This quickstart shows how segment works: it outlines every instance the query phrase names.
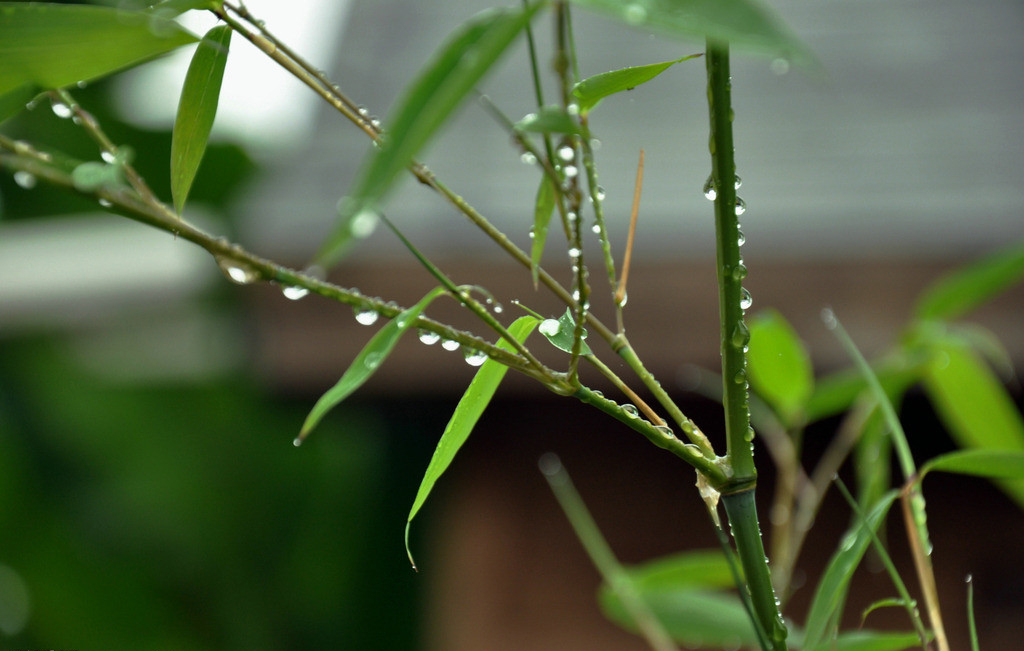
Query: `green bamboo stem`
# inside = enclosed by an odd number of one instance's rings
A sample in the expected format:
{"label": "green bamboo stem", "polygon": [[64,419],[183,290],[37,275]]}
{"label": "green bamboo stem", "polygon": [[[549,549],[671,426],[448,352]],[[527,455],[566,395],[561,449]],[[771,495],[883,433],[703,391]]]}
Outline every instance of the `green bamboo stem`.
{"label": "green bamboo stem", "polygon": [[727,457],[732,473],[729,483],[719,488],[743,568],[747,587],[758,620],[768,636],[772,651],[785,651],[787,631],[778,608],[759,527],[754,496],[757,475],[753,457],[753,431],[750,426],[746,366],[746,346],[749,340],[749,331],[744,323],[742,280],[745,274],[739,250],[739,226],[736,210],[735,166],[732,127],[731,87],[728,44],[708,39],[706,56],[710,126],[709,146],[712,162],[711,186],[715,191],[715,212],[721,339],[723,402],[726,423]]}
{"label": "green bamboo stem", "polygon": [[767,634],[770,645],[766,651],[786,651],[787,629],[778,610],[759,528],[753,486],[749,489],[722,495],[721,500],[726,512],[733,537],[737,544],[737,550],[743,570],[747,588],[758,622]]}

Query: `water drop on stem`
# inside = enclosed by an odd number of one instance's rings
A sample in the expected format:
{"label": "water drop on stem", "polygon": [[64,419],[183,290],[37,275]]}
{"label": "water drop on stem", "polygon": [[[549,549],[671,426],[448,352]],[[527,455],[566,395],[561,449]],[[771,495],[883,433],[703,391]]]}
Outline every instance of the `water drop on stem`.
{"label": "water drop on stem", "polygon": [[426,330],[419,330],[418,335],[420,342],[428,346],[436,344],[441,338],[439,334],[437,333]]}
{"label": "water drop on stem", "polygon": [[354,308],[355,319],[359,324],[369,326],[375,324],[379,318],[380,314],[376,311],[371,309],[364,309]]}

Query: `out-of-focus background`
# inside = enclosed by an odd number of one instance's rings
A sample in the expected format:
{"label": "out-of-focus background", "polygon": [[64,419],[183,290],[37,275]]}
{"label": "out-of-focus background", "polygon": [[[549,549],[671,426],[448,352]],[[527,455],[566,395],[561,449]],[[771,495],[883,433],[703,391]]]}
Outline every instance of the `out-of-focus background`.
{"label": "out-of-focus background", "polygon": [[[323,645],[371,649],[640,649],[642,644],[602,619],[593,599],[598,580],[534,468],[542,451],[558,451],[617,553],[627,563],[715,543],[686,467],[611,423],[512,376],[411,530],[420,573],[410,571],[402,545],[404,519],[437,439],[473,371],[458,356],[410,340],[298,450],[290,443],[314,399],[334,382],[373,330],[357,324],[347,308],[314,297],[288,302],[274,286],[233,287],[197,248],[41,186],[25,189],[3,176],[0,195],[0,646],[13,648],[302,649]],[[734,55],[735,130],[753,308],[776,307],[793,323],[822,372],[845,362],[817,314],[829,304],[867,354],[881,352],[899,336],[918,291],[956,265],[1024,238],[1024,7],[1012,0],[785,2],[770,4],[820,58],[825,75],[803,72],[783,60]],[[608,218],[621,257],[638,151],[646,150],[645,184],[626,319],[630,340],[713,439],[721,420],[714,404],[685,394],[691,364],[714,368],[718,359],[711,209],[700,192],[708,169],[704,67],[700,59],[675,66],[656,81],[605,101],[591,118]],[[233,42],[217,125],[186,216],[266,256],[302,268],[334,220],[335,208],[370,146],[364,137],[236,36]],[[351,97],[381,117],[446,33],[488,3],[478,0],[249,1],[247,6],[284,40],[329,71]],[[939,578],[955,647],[966,647],[963,578],[972,572],[983,647],[1014,648],[1022,632],[1024,519],[1008,499],[982,481],[936,479],[926,488]],[[486,112],[471,101],[424,157],[434,172],[525,247],[537,177]],[[406,182],[387,214],[458,282],[484,285],[512,312],[512,298],[554,316],[558,307],[454,211],[424,189]],[[137,167],[165,199],[170,128],[190,49],[74,93],[107,126],[113,139],[135,149]],[[582,75],[699,53],[702,46],[621,27],[580,10],[574,13]],[[338,283],[409,304],[435,284],[382,228],[331,273]],[[4,132],[41,139],[82,158],[96,157],[89,140],[42,104],[3,126]],[[535,107],[522,45],[480,89],[515,120]],[[999,336],[1019,370],[1024,364],[1024,294],[1018,287],[970,317]],[[953,448],[922,397],[912,393],[903,411],[919,460]],[[813,580],[848,521],[846,506],[829,499],[800,570]],[[883,574],[862,573],[850,613],[892,592]],[[546,265],[568,283],[568,261],[552,237]],[[834,422],[808,432],[809,459],[819,452]],[[543,58],[551,53],[547,19],[534,24]],[[908,567],[900,527],[889,530],[895,556]],[[906,627],[899,614],[881,612],[869,624]],[[610,313],[596,272],[594,310]],[[799,620],[811,587],[792,602]],[[438,306],[439,317],[460,319],[459,310]],[[189,23],[198,34],[213,23]]]}

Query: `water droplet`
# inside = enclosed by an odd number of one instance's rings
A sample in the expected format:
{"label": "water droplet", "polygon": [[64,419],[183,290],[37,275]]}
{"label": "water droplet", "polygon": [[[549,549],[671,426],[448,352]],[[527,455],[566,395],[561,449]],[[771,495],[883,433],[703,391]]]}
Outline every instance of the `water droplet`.
{"label": "water droplet", "polygon": [[601,229],[600,224],[596,223],[592,226],[591,231],[596,234],[601,234]]}
{"label": "water droplet", "polygon": [[603,201],[606,196],[606,191],[602,186],[598,185],[594,193],[598,201]]}
{"label": "water droplet", "polygon": [[442,348],[448,351],[454,351],[459,350],[460,346],[459,342],[452,340],[446,339],[442,339],[441,344]]}
{"label": "water droplet", "polygon": [[574,290],[572,294],[572,296],[573,300],[578,301],[580,300],[581,295],[579,290]]}
{"label": "water droplet", "polygon": [[300,437],[296,437],[293,441],[292,443],[294,447],[299,447],[303,444],[303,439]]}
{"label": "water droplet", "polygon": [[433,345],[437,343],[440,339],[440,334],[426,330],[418,330],[418,337],[421,343],[428,345]]}
{"label": "water droplet", "polygon": [[568,145],[564,145],[558,149],[557,154],[560,159],[565,162],[569,162],[573,160],[575,156],[575,152],[574,148]]}
{"label": "water droplet", "polygon": [[383,355],[378,352],[370,352],[364,359],[364,364],[366,368],[371,369],[375,369],[380,366],[380,365],[383,360]]}
{"label": "water droplet", "polygon": [[733,268],[732,275],[733,279],[738,281],[742,281],[747,275],[748,271],[743,263],[739,263],[738,265]]}
{"label": "water droplet", "polygon": [[742,184],[742,179],[737,175],[736,177],[735,175],[734,188],[737,189],[737,190],[741,188]]}
{"label": "water droplet", "polygon": [[376,311],[372,309],[364,309],[354,308],[355,319],[359,324],[369,326],[374,324],[378,321],[380,314]]}
{"label": "water droplet", "polygon": [[566,165],[562,170],[565,177],[570,178],[575,178],[578,174],[578,168],[574,165]]}
{"label": "water droplet", "polygon": [[464,352],[464,359],[467,364],[474,367],[481,366],[487,359],[487,355],[482,351],[471,349],[466,349]]}
{"label": "water droplet", "polygon": [[835,314],[831,308],[826,307],[821,310],[820,316],[826,327],[830,330],[834,330],[838,324]]}
{"label": "water droplet", "polygon": [[647,9],[642,4],[635,2],[629,5],[625,8],[624,15],[626,22],[632,25],[637,25],[643,22],[647,17]]}
{"label": "water droplet", "polygon": [[551,337],[556,336],[560,330],[560,325],[558,320],[554,319],[546,319],[539,325],[538,330],[546,336]]}
{"label": "water droplet", "polygon": [[734,383],[739,384],[743,384],[747,380],[747,375],[745,370],[741,369],[741,370],[737,371],[733,378]]}
{"label": "water droplet", "polygon": [[742,310],[747,310],[751,307],[752,303],[752,297],[749,291],[745,288],[741,288],[740,306]]}
{"label": "water droplet", "polygon": [[578,217],[577,213],[573,211],[568,211],[566,214],[566,218],[569,223],[574,223]]}
{"label": "water droplet", "polygon": [[532,165],[537,163],[537,157],[531,152],[528,151],[521,154],[520,159],[522,163]]}
{"label": "water droplet", "polygon": [[638,417],[638,410],[633,404],[627,403],[621,405],[622,411],[626,413],[627,416],[634,418]]}
{"label": "water droplet", "polygon": [[566,112],[570,115],[574,116],[579,114],[579,105],[574,102],[569,104],[566,108]]}
{"label": "water droplet", "polygon": [[623,292],[621,296],[621,300],[616,299],[617,304],[620,308],[625,307],[628,301],[628,292]]}
{"label": "water droplet", "polygon": [[739,348],[744,346],[750,341],[750,332],[746,324],[741,321],[734,330],[731,336],[731,342],[734,347]]}
{"label": "water droplet", "polygon": [[108,208],[112,207],[113,203],[109,200],[104,198],[100,198],[99,200],[98,198],[98,203],[101,207]]}
{"label": "water droplet", "polygon": [[735,214],[738,216],[743,215],[746,211],[746,205],[744,200],[737,196],[735,206]]}
{"label": "water droplet", "polygon": [[589,142],[591,149],[595,151],[599,150],[602,146],[602,142],[596,138],[592,138]]}
{"label": "water droplet", "polygon": [[779,57],[772,60],[770,64],[770,70],[775,74],[780,76],[788,73],[791,65],[787,59]]}
{"label": "water droplet", "polygon": [[737,230],[737,242],[738,246],[743,246],[746,241],[745,235],[742,230]]}
{"label": "water droplet", "polygon": [[681,425],[682,431],[688,435],[692,435],[695,431],[695,427],[693,422],[689,420],[684,420]]}
{"label": "water droplet", "polygon": [[535,239],[536,235],[535,230],[531,227],[530,231],[529,231],[528,235],[530,239]]}
{"label": "water droplet", "polygon": [[709,200],[714,201],[717,197],[717,191],[715,187],[714,181],[712,176],[709,176],[706,181],[703,187],[703,193],[705,197]]}
{"label": "water droplet", "polygon": [[752,442],[755,437],[755,432],[752,427],[748,427],[746,432],[744,436],[744,440],[748,442]]}
{"label": "water droplet", "polygon": [[16,171],[13,176],[15,183],[20,187],[24,189],[30,189],[36,186],[37,180],[35,176],[29,172],[24,170]]}
{"label": "water droplet", "polygon": [[109,164],[113,164],[117,159],[116,154],[110,151],[105,150],[101,152],[101,159],[105,162]]}
{"label": "water droplet", "polygon": [[284,297],[290,300],[298,300],[308,295],[309,294],[309,290],[303,287],[295,286],[284,286],[282,289],[282,293]]}
{"label": "water droplet", "polygon": [[657,425],[653,427],[666,438],[674,438],[674,433],[671,428],[663,425]]}
{"label": "water droplet", "polygon": [[578,258],[581,254],[581,249],[574,247],[568,249],[568,255],[574,259]]}
{"label": "water droplet", "polygon": [[373,233],[377,226],[379,221],[377,214],[370,210],[364,210],[353,216],[350,222],[350,229],[353,236],[360,239],[368,237]]}
{"label": "water droplet", "polygon": [[259,279],[260,275],[259,272],[246,264],[232,259],[220,256],[216,256],[215,258],[220,269],[229,280],[237,284],[243,285],[252,283]]}
{"label": "water droplet", "polygon": [[58,118],[65,119],[72,117],[73,113],[72,108],[60,101],[53,101],[51,105],[53,112]]}

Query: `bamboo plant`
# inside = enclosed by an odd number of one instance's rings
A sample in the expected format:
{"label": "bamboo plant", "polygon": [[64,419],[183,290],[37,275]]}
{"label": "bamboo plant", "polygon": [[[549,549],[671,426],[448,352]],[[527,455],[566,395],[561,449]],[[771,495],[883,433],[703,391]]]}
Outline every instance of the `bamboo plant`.
{"label": "bamboo plant", "polygon": [[[932,361],[940,348],[961,373],[986,373],[963,339],[940,326],[1013,283],[1024,273],[1024,249],[1018,247],[940,284],[923,298],[918,318],[894,357],[868,364],[844,336],[859,372],[825,379],[815,392],[804,350],[781,316],[773,313],[747,324],[746,268],[740,255],[742,203],[733,152],[730,49],[749,48],[813,67],[813,56],[752,0],[604,0],[540,1],[486,11],[467,20],[443,43],[382,124],[240,3],[217,0],[168,0],[131,11],[92,6],[6,2],[0,20],[0,121],[15,116],[28,105],[49,102],[59,117],[71,118],[95,143],[99,160],[79,161],[55,153],[52,143],[28,142],[0,133],[0,166],[22,185],[39,183],[83,195],[109,210],[205,248],[233,283],[275,282],[291,299],[313,294],[351,306],[366,321],[384,324],[310,412],[293,443],[300,445],[332,408],[358,389],[382,365],[399,339],[410,329],[426,342],[444,341],[479,369],[447,425],[409,511],[407,529],[477,422],[509,368],[531,378],[555,393],[603,412],[691,466],[723,549],[702,559],[702,566],[726,570],[738,592],[716,608],[748,618],[730,633],[739,645],[777,651],[789,648],[822,649],[868,640],[872,650],[946,646],[928,555],[920,479],[931,469],[1006,479],[1024,476],[1024,431],[997,388],[983,397],[999,404],[1007,435],[1000,442],[974,441],[975,450],[934,462],[920,472],[914,467],[890,403],[919,378],[947,401],[953,423],[978,416],[950,395],[950,375]],[[717,450],[644,365],[624,333],[626,290],[639,201],[640,172],[626,257],[617,268],[605,222],[590,132],[599,102],[699,55],[580,78],[572,31],[572,9],[579,7],[623,23],[682,37],[703,39],[708,93],[710,173],[704,189],[714,206],[722,368],[701,390],[720,398],[725,413],[726,450]],[[190,223],[185,210],[217,109],[219,90],[232,40],[246,40],[303,83],[371,140],[374,151],[339,204],[336,225],[305,269],[291,269]],[[863,489],[850,508],[859,515],[819,586],[810,614],[801,628],[781,616],[806,520],[812,517],[839,464],[860,444],[896,450],[906,477],[902,497],[928,617],[922,619],[895,570],[894,581],[914,629],[904,634],[838,634],[838,619],[851,574],[871,544],[883,554],[876,532],[898,493]],[[526,117],[510,117],[484,97],[481,101],[538,173],[529,250],[523,249],[419,160],[432,138],[514,43],[525,34],[538,108]],[[566,308],[564,314],[546,317],[530,310],[513,320],[495,310],[487,290],[455,282],[423,254],[385,213],[388,196],[401,175],[411,175],[459,212]],[[172,140],[170,201],[154,194],[123,149],[75,97],[76,85],[198,41],[183,88]],[[606,609],[624,625],[637,628],[656,650],[691,640],[660,613],[640,571],[625,571],[602,542],[556,459],[546,458],[541,467],[607,582]],[[379,222],[390,228],[439,285],[410,308],[333,284],[319,272],[337,264]],[[776,571],[769,567],[754,499],[757,482],[751,410],[773,461],[786,478],[775,493],[776,506],[790,514],[772,534]],[[799,467],[799,433],[808,421],[851,408],[849,433],[812,478]],[[532,25],[545,19],[554,22],[556,102],[545,100]],[[467,307],[487,336],[453,327],[427,316],[431,303],[444,297]],[[541,262],[553,219],[571,261],[571,282],[564,286]],[[590,309],[591,268],[604,267],[615,326]],[[185,11],[210,11],[221,21],[200,40],[174,21]],[[597,232],[603,254],[596,266],[583,259],[584,232]],[[553,368],[533,351],[549,344],[565,352],[564,364]],[[589,373],[611,383],[622,395],[608,398],[587,384]],[[626,364],[634,377],[620,378],[602,358],[610,353]],[[891,434],[891,443],[864,436],[872,426]],[[729,533],[720,525],[719,503],[724,507]],[[841,333],[841,324],[830,314],[826,325]]]}

